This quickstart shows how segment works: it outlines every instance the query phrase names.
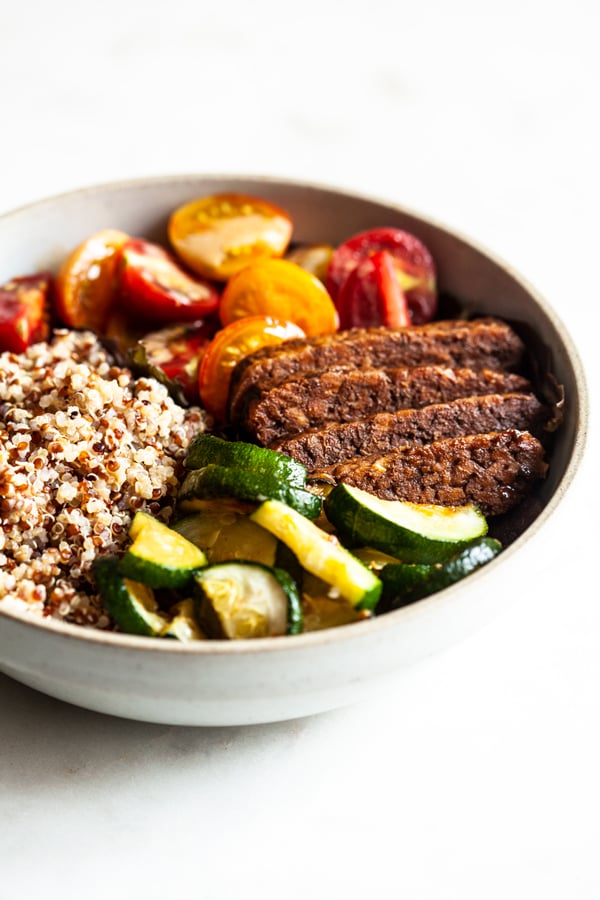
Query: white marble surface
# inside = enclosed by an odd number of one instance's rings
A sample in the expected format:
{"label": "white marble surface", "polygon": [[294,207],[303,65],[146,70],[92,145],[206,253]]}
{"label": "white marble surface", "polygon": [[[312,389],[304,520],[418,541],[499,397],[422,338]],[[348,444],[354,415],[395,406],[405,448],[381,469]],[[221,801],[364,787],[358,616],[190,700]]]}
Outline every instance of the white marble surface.
{"label": "white marble surface", "polygon": [[[600,889],[597,855],[600,794],[600,613],[596,573],[599,483],[591,464],[599,449],[593,432],[584,468],[544,538],[544,550],[515,563],[507,591],[517,599],[487,630],[389,684],[367,702],[309,720],[243,729],[187,729],[126,722],[69,707],[0,677],[0,898],[158,898],[188,895],[210,898],[410,898],[414,900],[598,897]],[[3,3],[0,12],[1,211],[51,193],[115,178],[186,171],[271,173],[328,182],[396,200],[457,227],[509,260],[546,295],[579,345],[593,394],[599,389],[597,337],[590,325],[598,322],[599,13],[595,1],[575,0],[566,6],[534,0],[429,2],[303,3],[118,2],[107,0],[90,8],[65,0],[49,4]]]}

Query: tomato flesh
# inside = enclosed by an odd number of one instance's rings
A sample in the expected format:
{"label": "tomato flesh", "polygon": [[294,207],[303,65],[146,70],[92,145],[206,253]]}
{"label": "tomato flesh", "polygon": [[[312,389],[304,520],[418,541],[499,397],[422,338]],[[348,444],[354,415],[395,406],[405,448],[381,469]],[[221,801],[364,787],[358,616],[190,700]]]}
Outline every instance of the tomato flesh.
{"label": "tomato flesh", "polygon": [[411,324],[407,302],[396,274],[393,258],[387,251],[381,251],[360,261],[356,267],[351,271],[341,287],[336,300],[340,319],[340,328],[384,326],[394,328],[403,327]]}
{"label": "tomato flesh", "polygon": [[154,321],[167,322],[195,321],[214,312],[219,304],[219,292],[215,286],[206,280],[187,273],[170,253],[153,243],[139,239],[130,239],[122,246],[119,257],[119,293],[124,306],[129,310]]}
{"label": "tomato flesh", "polygon": [[143,363],[152,371],[159,370],[169,382],[173,383],[182,391],[185,398],[189,403],[197,403],[200,398],[199,393],[198,372],[201,359],[219,327],[218,318],[213,317],[209,319],[193,323],[170,326],[143,336],[138,342],[140,353],[136,351],[135,356],[143,356]]}
{"label": "tomato flesh", "polygon": [[304,331],[293,323],[266,316],[251,316],[234,321],[218,332],[207,348],[201,361],[199,372],[199,390],[201,401],[208,412],[219,422],[226,422],[229,387],[233,368],[241,359],[263,346],[280,343],[286,339],[306,337]]}
{"label": "tomato flesh", "polygon": [[44,273],[13,278],[0,287],[0,352],[7,351],[15,353],[24,352],[31,344],[48,339],[49,334],[49,294],[51,283],[51,275]]}
{"label": "tomato flesh", "polygon": [[296,323],[308,337],[334,332],[338,326],[337,312],[329,294],[322,282],[298,265],[285,259],[267,259],[250,264],[230,279],[224,289],[219,310],[221,320],[224,326],[237,319],[254,315],[272,316]]}
{"label": "tomato flesh", "polygon": [[248,264],[258,259],[272,257],[281,257],[289,245],[293,228],[290,216],[282,209],[268,201],[244,194],[232,193],[222,193],[195,200],[175,210],[170,219],[168,229],[169,239],[176,254],[191,269],[204,277],[220,281],[225,281]]}
{"label": "tomato flesh", "polygon": [[56,279],[56,312],[63,323],[74,328],[88,328],[99,334],[103,332],[116,297],[116,269],[118,258],[118,252],[129,236],[123,232],[113,229],[106,229],[92,235],[72,251],[62,264]]}
{"label": "tomato flesh", "polygon": [[437,310],[437,297],[435,264],[429,251],[417,237],[401,229],[388,227],[368,230],[358,233],[342,244],[334,251],[328,271],[326,281],[329,292],[336,302],[341,287],[352,270],[364,259],[380,251],[387,251],[394,259],[397,276],[401,287],[405,294],[412,324],[422,324],[433,319]]}

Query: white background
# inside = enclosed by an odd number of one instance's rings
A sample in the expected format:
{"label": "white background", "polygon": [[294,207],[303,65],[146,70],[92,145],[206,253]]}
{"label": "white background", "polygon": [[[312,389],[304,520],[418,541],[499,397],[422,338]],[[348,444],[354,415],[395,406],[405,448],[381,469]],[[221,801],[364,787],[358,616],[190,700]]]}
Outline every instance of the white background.
{"label": "white background", "polygon": [[[190,729],[142,725],[67,707],[0,676],[0,898],[148,898],[384,898],[488,900],[499,898],[595,898],[599,896],[598,826],[600,803],[600,621],[597,561],[599,495],[593,436],[583,470],[531,558],[526,550],[507,576],[507,611],[483,631],[351,708],[291,723],[230,729]],[[598,389],[598,321],[600,17],[596,0],[550,0],[366,2],[180,2],[0,2],[0,211],[83,184],[144,175],[198,171],[281,175],[332,183],[402,203],[457,228],[506,258],[546,295],[575,339],[586,367],[592,394]]]}

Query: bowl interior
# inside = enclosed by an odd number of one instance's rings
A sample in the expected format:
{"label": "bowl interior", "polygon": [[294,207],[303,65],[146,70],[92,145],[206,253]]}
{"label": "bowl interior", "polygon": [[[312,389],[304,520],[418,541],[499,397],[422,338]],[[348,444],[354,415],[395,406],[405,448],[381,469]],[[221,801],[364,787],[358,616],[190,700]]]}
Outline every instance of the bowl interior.
{"label": "bowl interior", "polygon": [[514,323],[538,358],[542,357],[564,389],[565,399],[564,422],[552,440],[550,473],[528,502],[498,527],[505,542],[511,542],[532,524],[549,505],[553,505],[570,480],[583,447],[587,417],[586,387],[580,363],[568,334],[552,309],[517,273],[466,238],[412,212],[385,202],[313,184],[289,182],[265,177],[211,176],[189,175],[102,185],[43,200],[0,218],[0,280],[42,269],[55,270],[67,253],[88,235],[101,228],[116,227],[135,235],[166,243],[166,226],[172,209],[197,196],[222,191],[244,192],[270,199],[289,211],[294,222],[294,242],[340,242],[359,230],[383,225],[398,226],[413,232],[427,244],[436,260],[441,290],[459,300],[461,304],[473,312],[500,316]]}

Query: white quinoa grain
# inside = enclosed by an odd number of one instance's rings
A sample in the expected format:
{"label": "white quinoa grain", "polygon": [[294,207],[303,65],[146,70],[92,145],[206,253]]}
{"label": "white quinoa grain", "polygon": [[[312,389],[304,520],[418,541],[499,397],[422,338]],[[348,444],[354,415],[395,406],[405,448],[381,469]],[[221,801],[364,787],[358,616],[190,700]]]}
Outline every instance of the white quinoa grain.
{"label": "white quinoa grain", "polygon": [[99,629],[112,626],[96,592],[90,570],[96,555],[118,551],[125,545],[134,511],[145,508],[167,521],[172,512],[186,451],[192,436],[208,427],[204,412],[195,408],[184,410],[171,399],[165,387],[150,378],[135,378],[129,370],[118,366],[92,333],[58,330],[51,343],[36,344],[22,354],[0,353],[0,608],[26,610],[38,616],[52,616]]}

